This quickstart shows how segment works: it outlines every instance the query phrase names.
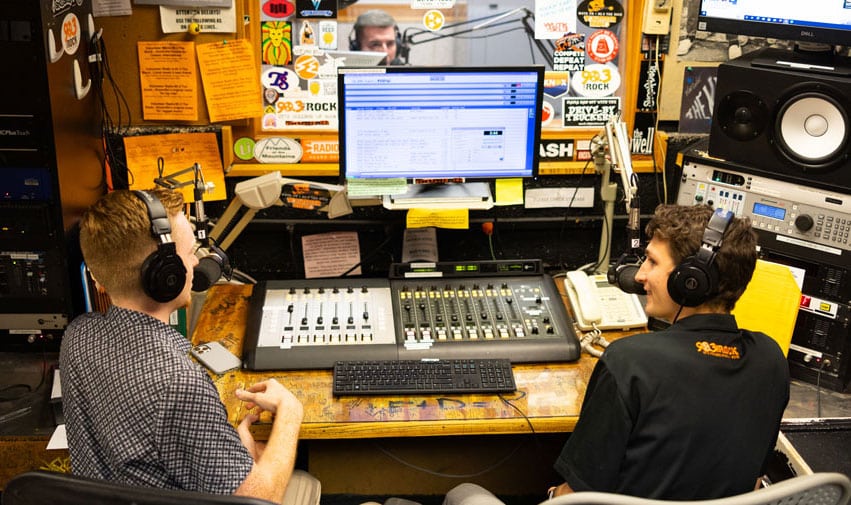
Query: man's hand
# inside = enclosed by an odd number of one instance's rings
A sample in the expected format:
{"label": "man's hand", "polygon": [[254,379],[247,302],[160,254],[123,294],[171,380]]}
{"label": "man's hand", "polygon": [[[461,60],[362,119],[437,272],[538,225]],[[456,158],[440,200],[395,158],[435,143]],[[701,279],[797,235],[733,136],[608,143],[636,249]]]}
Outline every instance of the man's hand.
{"label": "man's hand", "polygon": [[290,420],[300,424],[303,417],[303,405],[290,391],[274,379],[268,379],[244,389],[237,389],[235,393],[238,398],[246,403],[248,410],[258,407],[263,410],[286,417]]}

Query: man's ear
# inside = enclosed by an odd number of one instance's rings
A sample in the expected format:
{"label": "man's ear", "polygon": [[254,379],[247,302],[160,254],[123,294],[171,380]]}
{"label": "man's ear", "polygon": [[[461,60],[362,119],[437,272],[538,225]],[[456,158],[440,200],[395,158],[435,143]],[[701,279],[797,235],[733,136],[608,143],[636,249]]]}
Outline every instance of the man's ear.
{"label": "man's ear", "polygon": [[97,292],[101,294],[105,294],[106,293],[106,289],[102,286],[91,272],[89,269],[88,273],[95,285]]}

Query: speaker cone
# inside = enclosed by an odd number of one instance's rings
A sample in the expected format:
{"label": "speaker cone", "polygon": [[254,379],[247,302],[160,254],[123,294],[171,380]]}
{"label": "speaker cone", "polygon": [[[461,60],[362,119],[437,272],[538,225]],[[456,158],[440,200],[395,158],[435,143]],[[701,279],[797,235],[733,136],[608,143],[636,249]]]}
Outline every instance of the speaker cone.
{"label": "speaker cone", "polygon": [[848,155],[849,131],[849,119],[841,104],[829,95],[818,92],[805,92],[795,96],[784,104],[778,112],[776,126],[776,139],[780,151],[791,160],[800,164],[803,170],[826,168],[835,163],[844,160]]}
{"label": "speaker cone", "polygon": [[724,133],[734,139],[741,141],[750,140],[760,135],[765,129],[768,123],[768,110],[761,98],[749,91],[739,90],[722,97],[717,108],[715,118]]}

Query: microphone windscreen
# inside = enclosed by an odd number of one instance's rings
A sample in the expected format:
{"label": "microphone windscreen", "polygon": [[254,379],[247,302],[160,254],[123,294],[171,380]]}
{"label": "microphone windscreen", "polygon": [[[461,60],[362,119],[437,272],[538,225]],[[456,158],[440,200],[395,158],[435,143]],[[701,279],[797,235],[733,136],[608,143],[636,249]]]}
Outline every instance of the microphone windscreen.
{"label": "microphone windscreen", "polygon": [[627,293],[644,295],[646,292],[642,283],[636,281],[635,277],[641,265],[623,265],[618,269],[617,282],[617,286],[623,291]]}
{"label": "microphone windscreen", "polygon": [[220,262],[212,256],[207,256],[200,259],[198,264],[193,268],[193,274],[192,291],[198,292],[202,292],[208,289],[220,279],[222,275],[222,266]]}

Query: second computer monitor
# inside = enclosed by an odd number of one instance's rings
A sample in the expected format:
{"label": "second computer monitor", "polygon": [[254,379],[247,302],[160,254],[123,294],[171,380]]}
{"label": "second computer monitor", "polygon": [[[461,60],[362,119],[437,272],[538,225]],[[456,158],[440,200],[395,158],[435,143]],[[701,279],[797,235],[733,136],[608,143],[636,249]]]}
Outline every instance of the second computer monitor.
{"label": "second computer monitor", "polygon": [[533,177],[537,175],[544,71],[542,66],[514,67],[406,67],[341,68],[338,78],[338,104],[341,176],[350,179],[369,179],[382,178],[483,180],[507,177]]}

